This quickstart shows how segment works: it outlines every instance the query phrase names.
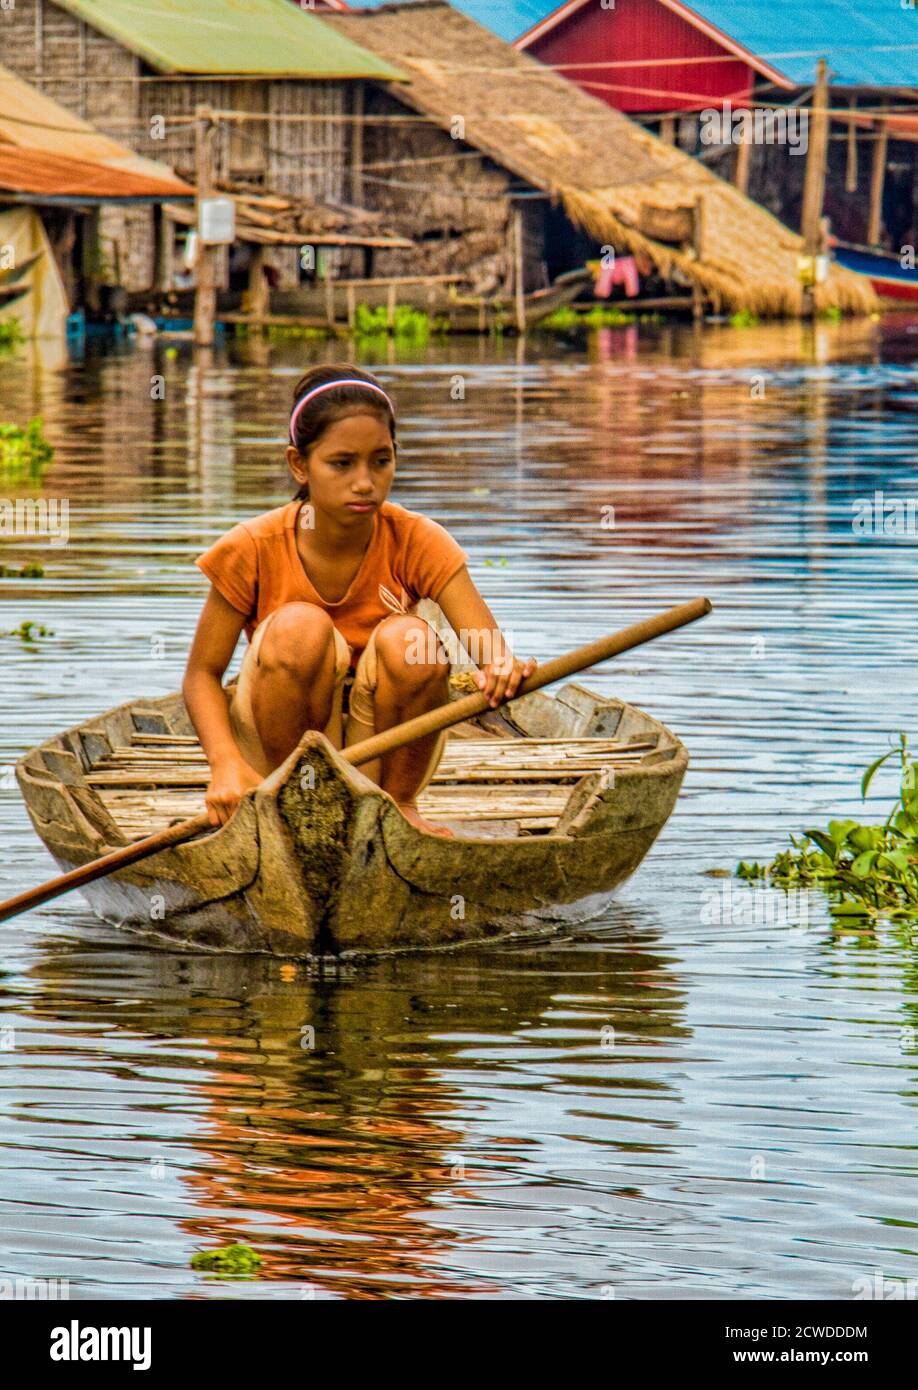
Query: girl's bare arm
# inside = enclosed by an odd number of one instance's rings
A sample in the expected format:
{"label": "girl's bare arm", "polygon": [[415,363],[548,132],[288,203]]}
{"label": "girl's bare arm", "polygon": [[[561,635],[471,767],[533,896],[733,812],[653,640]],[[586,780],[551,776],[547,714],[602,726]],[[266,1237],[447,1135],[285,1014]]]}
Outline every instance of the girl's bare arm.
{"label": "girl's bare arm", "polygon": [[522,660],[514,656],[488,606],[464,566],[439,592],[437,602],[456,633],[462,638],[471,658],[480,669],[479,686],[494,706],[503,698],[512,698],[522,680],[532,673],[537,663],[533,658]]}
{"label": "girl's bare arm", "polygon": [[245,621],[244,615],[233,608],[212,585],[199,620],[189,656],[182,687],[185,704],[208,760],[211,771],[211,782],[205,799],[213,824],[223,824],[229,819],[245,791],[259,784],[261,777],[245,760],[232,734],[227,699],[222,686],[222,679],[232,657]]}

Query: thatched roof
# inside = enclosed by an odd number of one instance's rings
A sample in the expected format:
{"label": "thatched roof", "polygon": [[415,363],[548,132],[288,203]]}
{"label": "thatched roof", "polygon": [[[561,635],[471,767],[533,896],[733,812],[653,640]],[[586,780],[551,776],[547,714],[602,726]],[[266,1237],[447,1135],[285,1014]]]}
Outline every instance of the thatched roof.
{"label": "thatched roof", "polygon": [[[704,287],[717,306],[766,314],[797,314],[801,305],[797,260],[803,242],[772,215],[688,155],[662,141],[565,78],[512,47],[441,0],[414,0],[348,14],[323,12],[320,19],[409,74],[410,83],[387,84],[393,96],[451,131],[458,115],[465,120],[464,140],[530,185],[548,191],[572,220],[598,241],[649,255],[664,275],[677,267]],[[701,259],[687,246],[663,242],[648,234],[648,209],[674,210],[693,206],[700,195],[704,205]],[[866,311],[877,306],[867,282],[833,265],[828,282],[816,290],[817,306]]]}

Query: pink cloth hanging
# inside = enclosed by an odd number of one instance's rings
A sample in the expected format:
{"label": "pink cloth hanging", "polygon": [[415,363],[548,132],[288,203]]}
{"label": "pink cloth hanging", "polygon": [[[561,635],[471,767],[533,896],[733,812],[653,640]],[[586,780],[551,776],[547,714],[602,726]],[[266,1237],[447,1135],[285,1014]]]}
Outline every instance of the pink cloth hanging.
{"label": "pink cloth hanging", "polygon": [[594,291],[597,297],[607,298],[615,284],[624,284],[626,297],[636,297],[640,292],[640,279],[634,256],[615,256],[611,264],[601,264],[599,274],[595,283]]}

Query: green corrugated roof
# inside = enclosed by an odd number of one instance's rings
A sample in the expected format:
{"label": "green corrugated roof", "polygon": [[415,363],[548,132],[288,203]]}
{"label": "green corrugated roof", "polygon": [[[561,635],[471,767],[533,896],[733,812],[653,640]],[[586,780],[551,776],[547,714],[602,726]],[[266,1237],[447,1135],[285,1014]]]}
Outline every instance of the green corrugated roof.
{"label": "green corrugated roof", "polygon": [[53,2],[138,55],[161,72],[238,74],[321,78],[371,78],[396,81],[406,75],[287,0],[55,0]]}

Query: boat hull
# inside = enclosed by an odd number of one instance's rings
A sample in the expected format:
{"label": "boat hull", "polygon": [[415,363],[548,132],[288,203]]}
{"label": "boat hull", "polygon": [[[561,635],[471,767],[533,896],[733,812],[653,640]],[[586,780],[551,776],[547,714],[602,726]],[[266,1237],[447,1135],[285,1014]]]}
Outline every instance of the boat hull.
{"label": "boat hull", "polygon": [[845,268],[867,279],[881,300],[881,307],[896,307],[907,308],[918,304],[918,268],[903,266],[898,258],[890,254],[853,246],[847,246],[836,243],[834,253],[835,260]]}
{"label": "boat hull", "polygon": [[[651,729],[658,745],[652,756],[621,768],[610,781],[592,771],[574,784],[558,822],[548,834],[435,837],[408,822],[390,797],[347,762],[320,732],[308,731],[291,757],[245,799],[229,824],[86,887],[83,891],[94,912],[106,920],[202,949],[310,957],[356,957],[409,950],[438,950],[502,938],[540,934],[595,917],[644,858],[674,807],[688,760],[684,747],[668,730],[638,710],[571,685],[555,699],[539,691],[513,704],[517,732],[536,739],[559,729],[565,738],[599,737],[614,726],[632,739]],[[72,731],[26,756],[16,770],[34,826],[62,870],[71,869],[116,846],[119,830],[85,781],[95,759],[125,736],[126,720],[137,722],[136,708],[123,707],[91,725]],[[178,696],[145,706],[153,718],[160,709],[164,728],[189,728]]]}

